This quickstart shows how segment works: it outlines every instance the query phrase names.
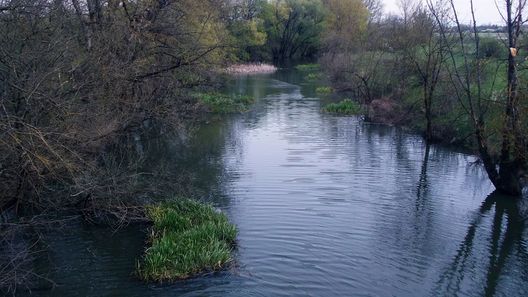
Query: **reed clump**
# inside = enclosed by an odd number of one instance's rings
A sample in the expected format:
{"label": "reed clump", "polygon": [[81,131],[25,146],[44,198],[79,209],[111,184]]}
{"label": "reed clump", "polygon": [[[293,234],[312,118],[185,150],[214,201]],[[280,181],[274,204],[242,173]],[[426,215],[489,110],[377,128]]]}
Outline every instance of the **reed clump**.
{"label": "reed clump", "polygon": [[356,102],[355,102],[350,99],[345,99],[337,103],[331,103],[327,105],[323,108],[324,111],[330,113],[348,115],[354,115],[359,114],[363,111],[362,110],[361,106]]}
{"label": "reed clump", "polygon": [[148,207],[146,216],[154,223],[149,238],[150,246],[146,251],[144,257],[138,262],[137,271],[140,278],[146,281],[162,282],[186,279],[203,273],[221,270],[233,261],[232,256],[237,233],[236,227],[229,222],[226,215],[215,210],[212,206],[187,199],[182,199]]}
{"label": "reed clump", "polygon": [[232,113],[243,112],[248,110],[251,104],[255,102],[254,98],[250,96],[242,95],[230,95],[224,94],[217,92],[212,92],[208,93],[198,93],[194,95],[202,105],[206,107],[207,110],[213,113],[224,114],[228,113]]}

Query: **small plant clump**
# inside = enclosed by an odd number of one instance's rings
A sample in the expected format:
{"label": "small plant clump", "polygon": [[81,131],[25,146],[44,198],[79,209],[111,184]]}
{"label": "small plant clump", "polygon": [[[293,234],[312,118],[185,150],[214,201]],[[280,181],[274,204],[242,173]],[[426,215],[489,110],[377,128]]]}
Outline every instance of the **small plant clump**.
{"label": "small plant clump", "polygon": [[311,81],[320,79],[322,75],[320,72],[316,72],[314,73],[309,73],[306,77],[307,80],[311,80]]}
{"label": "small plant clump", "polygon": [[354,115],[358,114],[362,112],[361,106],[356,102],[355,102],[350,99],[345,99],[337,103],[333,103],[326,105],[323,109],[325,112],[339,114],[350,115]]}
{"label": "small plant clump", "polygon": [[172,202],[169,202],[147,208],[147,217],[154,222],[149,240],[152,244],[146,251],[144,257],[138,262],[137,271],[140,278],[146,281],[158,282],[179,280],[189,278],[202,273],[220,270],[232,261],[232,252],[234,248],[237,232],[236,227],[229,222],[225,214],[218,212],[211,206],[191,200],[183,199]]}
{"label": "small plant clump", "polygon": [[307,72],[312,72],[319,71],[320,69],[320,65],[318,64],[300,64],[295,67],[297,70]]}
{"label": "small plant clump", "polygon": [[248,110],[249,106],[254,102],[254,98],[249,96],[241,95],[229,95],[216,92],[210,93],[198,93],[194,95],[202,105],[203,104],[210,112],[217,113],[230,113],[243,112]]}
{"label": "small plant clump", "polygon": [[324,95],[331,94],[333,92],[332,88],[327,86],[322,86],[324,87],[317,87],[316,89],[316,93],[319,94]]}

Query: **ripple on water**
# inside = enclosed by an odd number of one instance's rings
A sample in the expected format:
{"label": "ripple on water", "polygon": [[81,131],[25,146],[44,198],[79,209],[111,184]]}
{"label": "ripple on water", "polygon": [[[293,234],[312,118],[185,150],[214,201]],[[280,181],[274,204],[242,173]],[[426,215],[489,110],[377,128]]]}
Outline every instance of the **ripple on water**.
{"label": "ripple on water", "polygon": [[[320,101],[309,99],[311,91],[285,81],[296,78],[287,73],[277,73],[275,79],[259,78],[239,78],[237,89],[243,87],[260,94],[271,94],[258,102],[259,110],[229,119],[230,132],[217,155],[225,173],[210,196],[212,200],[226,210],[239,229],[236,273],[226,272],[168,286],[147,287],[120,273],[120,260],[134,266],[129,254],[121,249],[105,255],[99,253],[109,248],[101,242],[93,244],[84,239],[78,240],[101,256],[91,262],[84,252],[78,252],[74,239],[62,242],[58,250],[71,252],[71,261],[77,261],[85,267],[70,272],[77,275],[76,279],[65,277],[65,288],[56,292],[68,293],[68,286],[88,295],[169,296],[481,296],[514,296],[527,291],[528,253],[525,225],[526,203],[508,203],[489,195],[492,188],[482,171],[468,165],[474,159],[435,145],[431,148],[429,158],[424,162],[425,147],[420,138],[390,127],[369,124],[356,117],[335,117],[320,113]],[[107,266],[96,266],[99,260]],[[111,273],[107,280],[101,275]],[[98,291],[93,280],[102,288]]]}

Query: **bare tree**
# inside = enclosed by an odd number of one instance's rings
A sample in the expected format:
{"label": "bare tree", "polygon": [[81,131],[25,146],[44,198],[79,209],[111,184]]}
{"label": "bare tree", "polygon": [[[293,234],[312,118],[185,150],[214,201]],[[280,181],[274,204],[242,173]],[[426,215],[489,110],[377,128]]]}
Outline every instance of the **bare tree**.
{"label": "bare tree", "polygon": [[369,13],[369,23],[373,23],[377,22],[381,19],[383,11],[383,5],[381,1],[382,0],[363,0],[363,2]]}
{"label": "bare tree", "polygon": [[[434,138],[433,121],[433,101],[435,97],[435,93],[441,77],[441,72],[445,61],[446,53],[446,47],[444,42],[438,34],[438,25],[436,21],[422,5],[414,5],[414,11],[409,12],[408,20],[403,24],[405,32],[403,37],[404,41],[403,52],[411,67],[416,74],[422,87],[422,100],[426,123],[425,134],[425,138],[427,142],[431,142]],[[437,12],[442,8],[435,8]],[[407,3],[405,6],[413,6]]]}
{"label": "bare tree", "polygon": [[[448,54],[451,64],[449,71],[455,94],[460,104],[469,116],[473,127],[480,157],[490,180],[499,191],[512,195],[518,195],[522,194],[524,172],[526,168],[526,138],[523,128],[520,110],[522,94],[519,90],[518,73],[518,54],[521,29],[525,21],[523,14],[527,0],[503,0],[505,11],[501,11],[507,31],[507,44],[508,48],[507,67],[507,88],[502,93],[504,97],[494,101],[493,97],[494,85],[491,90],[486,90],[483,85],[483,79],[485,64],[480,53],[480,38],[475,13],[473,0],[469,1],[472,13],[471,28],[470,32],[465,31],[461,23],[453,0],[448,1],[452,15],[455,34],[451,35],[449,25],[442,21],[431,0],[427,3],[438,23],[442,37],[447,45],[451,40],[456,39],[456,44],[447,46]],[[494,152],[492,138],[493,132],[486,118],[490,109],[503,109],[502,116],[504,120],[500,134],[500,148],[499,152]]]}

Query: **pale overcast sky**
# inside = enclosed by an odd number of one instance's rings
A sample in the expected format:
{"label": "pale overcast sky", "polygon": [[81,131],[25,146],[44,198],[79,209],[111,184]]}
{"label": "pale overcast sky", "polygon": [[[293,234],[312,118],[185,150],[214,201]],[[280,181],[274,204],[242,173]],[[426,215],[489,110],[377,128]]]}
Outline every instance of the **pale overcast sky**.
{"label": "pale overcast sky", "polygon": [[[474,0],[475,10],[476,17],[479,24],[502,24],[503,22],[497,9],[496,2],[502,8],[503,4],[503,0]],[[459,13],[459,18],[465,21],[469,21],[471,16],[470,11],[470,4],[469,0],[455,0],[455,4]],[[400,0],[381,0],[384,4],[384,11],[387,13],[394,13],[398,14],[400,12],[397,4]]]}

